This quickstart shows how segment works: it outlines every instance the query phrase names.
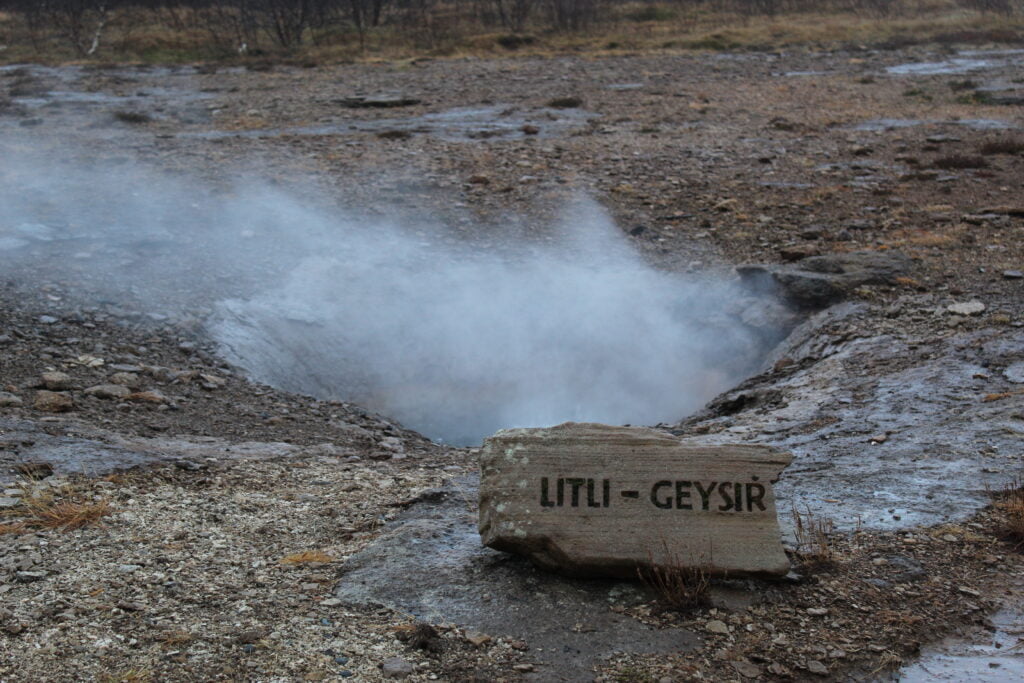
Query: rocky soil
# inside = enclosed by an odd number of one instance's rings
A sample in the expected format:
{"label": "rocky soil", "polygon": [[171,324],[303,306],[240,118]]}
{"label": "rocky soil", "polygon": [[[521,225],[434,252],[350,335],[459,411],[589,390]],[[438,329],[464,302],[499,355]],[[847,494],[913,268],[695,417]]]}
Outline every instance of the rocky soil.
{"label": "rocky soil", "polygon": [[[827,544],[803,543],[784,520],[798,575],[783,583],[726,582],[715,587],[713,606],[677,612],[640,584],[567,582],[473,545],[475,452],[437,444],[351,402],[316,400],[255,383],[220,357],[203,324],[218,298],[249,294],[255,282],[198,265],[186,278],[160,280],[175,240],[105,243],[91,225],[0,219],[0,674],[4,680],[655,680],[812,680],[889,678],[929,643],[960,629],[973,635],[1004,597],[1016,595],[1024,565],[1005,535],[1006,510],[990,507],[991,493],[1019,479],[1024,415],[1024,216],[1020,52],[982,46],[885,52],[644,55],[618,57],[443,61],[300,68],[3,67],[0,71],[0,153],[107,168],[142,161],[170,178],[188,174],[228,193],[238,174],[259,175],[311,201],[392,217],[430,215],[479,248],[488,249],[493,227],[516,215],[524,239],[541,239],[564,202],[584,192],[608,208],[643,257],[662,269],[719,273],[771,285],[804,323],[766,359],[761,372],[666,430],[781,445],[797,457],[779,485],[784,504],[838,528]],[[518,613],[516,595],[532,592],[573,615],[600,612],[593,621]],[[46,511],[93,510],[98,518],[75,528],[48,528]],[[969,662],[970,677],[1012,666],[987,654]],[[448,597],[427,606],[410,588],[420,584]],[[0,164],[0,182],[16,187],[24,169]],[[1018,625],[1002,623],[999,642],[1014,647]]]}

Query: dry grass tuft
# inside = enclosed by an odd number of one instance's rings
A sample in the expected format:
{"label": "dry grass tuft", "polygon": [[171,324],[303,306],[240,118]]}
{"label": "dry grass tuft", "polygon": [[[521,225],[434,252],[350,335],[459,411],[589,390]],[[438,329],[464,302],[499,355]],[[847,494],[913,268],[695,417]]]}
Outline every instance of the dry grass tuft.
{"label": "dry grass tuft", "polygon": [[279,561],[283,564],[297,565],[302,564],[319,563],[323,564],[333,562],[334,558],[322,551],[316,550],[311,551],[304,551],[286,556]]}
{"label": "dry grass tuft", "polygon": [[1024,154],[1024,140],[1010,138],[1010,139],[991,141],[984,143],[979,149],[979,153],[983,155],[1013,155]]}
{"label": "dry grass tuft", "polygon": [[164,633],[160,639],[160,641],[164,646],[173,647],[184,645],[193,641],[194,637],[190,632],[182,630],[175,630]]}
{"label": "dry grass tuft", "polygon": [[994,494],[996,509],[1002,513],[1003,517],[1000,530],[1003,538],[1012,543],[1016,549],[1021,550],[1024,546],[1024,481],[1016,479]]}
{"label": "dry grass tuft", "polygon": [[649,566],[638,568],[637,573],[639,579],[656,593],[660,601],[668,607],[683,612],[705,607],[711,604],[709,592],[711,584],[709,571],[705,565],[690,566],[682,561],[680,557],[670,551],[666,545],[664,549],[664,560],[657,563],[652,553],[648,555]]}
{"label": "dry grass tuft", "polygon": [[148,123],[152,121],[152,117],[149,115],[143,112],[124,110],[114,111],[114,115],[116,119],[122,122],[136,125]]}
{"label": "dry grass tuft", "polygon": [[147,683],[153,679],[153,672],[148,669],[141,668],[128,670],[115,674],[107,675],[99,679],[104,683]]}
{"label": "dry grass tuft", "polygon": [[830,520],[816,515],[807,507],[802,514],[794,505],[792,512],[796,542],[796,554],[803,563],[811,567],[826,567],[835,564],[835,554],[831,538],[834,531],[834,523]]}
{"label": "dry grass tuft", "polygon": [[21,505],[7,513],[19,517],[15,522],[0,525],[0,534],[24,533],[34,530],[59,530],[68,531],[78,529],[96,523],[103,517],[110,515],[114,511],[108,499],[93,500],[75,492],[66,490],[59,494],[49,490],[37,491],[22,498]]}
{"label": "dry grass tuft", "polygon": [[55,529],[72,530],[84,527],[96,522],[101,518],[110,514],[112,510],[109,501],[105,499],[93,502],[75,501],[64,501],[60,502],[40,500],[35,497],[25,501],[25,506],[31,515],[30,525],[46,529]]}
{"label": "dry grass tuft", "polygon": [[932,167],[945,170],[986,168],[989,164],[983,157],[977,156],[955,155],[948,155],[950,156],[939,157],[932,162]]}

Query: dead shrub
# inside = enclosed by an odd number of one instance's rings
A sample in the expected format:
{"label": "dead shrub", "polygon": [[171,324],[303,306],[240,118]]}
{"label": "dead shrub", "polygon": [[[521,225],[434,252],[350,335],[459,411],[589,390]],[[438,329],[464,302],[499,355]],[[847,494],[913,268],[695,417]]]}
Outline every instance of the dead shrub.
{"label": "dead shrub", "polygon": [[1008,138],[1010,139],[990,141],[983,144],[979,149],[979,153],[986,156],[995,155],[1015,155],[1024,154],[1024,140]]}
{"label": "dead shrub", "polygon": [[811,567],[826,567],[835,564],[835,555],[831,537],[834,532],[834,523],[829,519],[815,515],[808,506],[802,514],[794,505],[792,512],[796,545],[796,554],[803,563]]}
{"label": "dead shrub", "polygon": [[311,551],[304,551],[286,556],[279,561],[283,564],[296,565],[317,563],[321,565],[335,561],[333,557],[320,550],[313,550]]}
{"label": "dead shrub", "polygon": [[706,565],[690,566],[682,561],[680,557],[669,550],[666,543],[663,561],[657,563],[652,553],[648,554],[648,566],[637,568],[638,578],[655,592],[661,602],[670,608],[683,612],[710,606],[710,575]]}
{"label": "dead shrub", "polygon": [[956,155],[947,155],[949,156],[939,157],[932,162],[932,167],[945,170],[987,168],[988,162],[982,157],[978,156]]}

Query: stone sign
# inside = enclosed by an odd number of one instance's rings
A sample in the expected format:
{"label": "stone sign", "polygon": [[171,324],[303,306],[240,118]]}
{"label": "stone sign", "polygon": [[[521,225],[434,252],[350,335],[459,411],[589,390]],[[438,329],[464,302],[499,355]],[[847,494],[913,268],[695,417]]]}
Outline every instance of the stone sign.
{"label": "stone sign", "polygon": [[690,444],[653,429],[578,423],[568,423],[551,428],[502,430],[486,441],[482,451],[479,530],[484,544],[498,550],[525,555],[541,566],[572,575],[636,577],[638,567],[653,565],[701,567],[716,575],[785,575],[790,564],[782,548],[772,485],[791,460],[791,455],[764,445]]}

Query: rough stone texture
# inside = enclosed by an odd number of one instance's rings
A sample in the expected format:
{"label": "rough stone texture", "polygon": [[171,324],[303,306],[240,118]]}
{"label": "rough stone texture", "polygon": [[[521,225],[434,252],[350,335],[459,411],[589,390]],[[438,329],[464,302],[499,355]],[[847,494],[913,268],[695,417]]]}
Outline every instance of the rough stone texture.
{"label": "rough stone texture", "polygon": [[481,457],[480,515],[479,530],[484,544],[498,550],[526,555],[543,567],[579,576],[635,576],[638,566],[702,566],[715,574],[741,575],[760,574],[779,575],[787,573],[790,563],[782,550],[772,485],[792,457],[767,446],[708,445],[686,444],[668,434],[650,429],[568,422],[553,428],[503,430],[486,441]]}

